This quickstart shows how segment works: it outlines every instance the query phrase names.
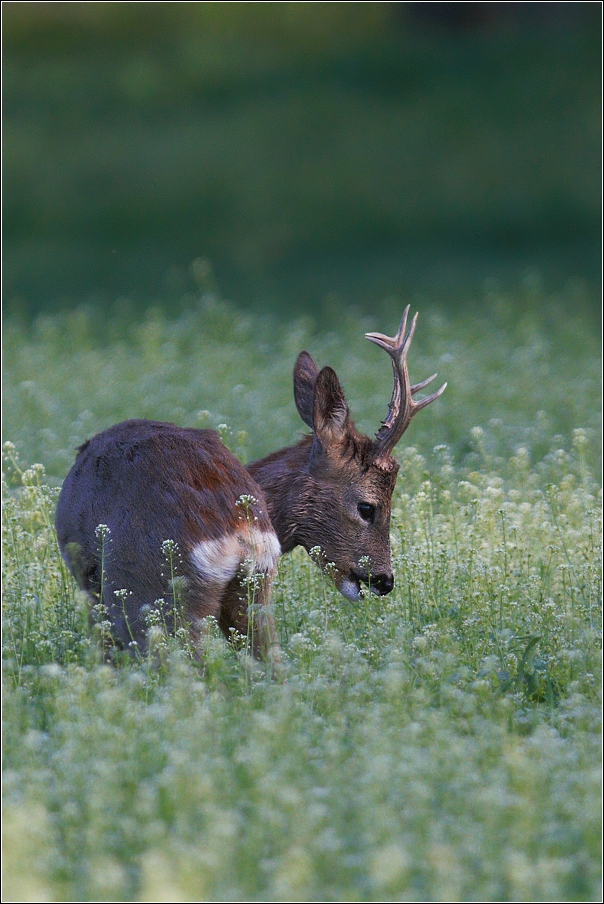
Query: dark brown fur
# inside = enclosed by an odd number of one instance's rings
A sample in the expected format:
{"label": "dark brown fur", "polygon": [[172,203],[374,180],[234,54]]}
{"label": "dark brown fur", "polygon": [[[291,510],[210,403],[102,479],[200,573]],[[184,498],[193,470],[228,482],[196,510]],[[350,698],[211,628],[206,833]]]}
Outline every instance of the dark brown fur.
{"label": "dark brown fur", "polygon": [[[333,369],[325,366],[320,372],[308,352],[300,353],[294,369],[294,396],[301,418],[313,431],[295,446],[283,448],[244,468],[211,430],[196,430],[153,421],[131,420],[107,429],[82,445],[61,490],[56,515],[56,529],[61,551],[81,588],[96,602],[101,598],[117,641],[125,647],[145,650],[147,631],[145,610],[161,598],[168,604],[175,595],[161,543],[172,539],[179,547],[175,563],[186,617],[194,640],[198,639],[202,618],[213,615],[227,638],[234,629],[245,635],[249,629],[247,567],[256,569],[256,630],[252,647],[255,656],[278,660],[278,645],[268,603],[278,551],[288,552],[300,544],[308,551],[320,546],[322,558],[343,595],[356,600],[363,582],[380,595],[393,588],[389,536],[391,500],[399,467],[380,438],[378,442],[360,434],[352,423],[343,390]],[[259,564],[251,566],[239,549],[258,550]],[[238,501],[243,494],[255,498],[246,514]],[[110,529],[103,542],[97,533],[100,524]],[[396,387],[390,411],[394,418],[398,396]],[[395,340],[372,333],[386,344]],[[399,333],[404,333],[407,311]]]}
{"label": "dark brown fur", "polygon": [[[60,547],[80,587],[97,599],[101,590],[101,558],[103,554],[103,600],[117,640],[127,648],[134,640],[143,651],[146,643],[146,625],[142,606],[152,606],[160,597],[169,602],[173,592],[169,585],[168,564],[162,552],[162,541],[173,540],[178,544],[180,555],[175,571],[187,581],[184,597],[187,618],[194,625],[207,615],[215,616],[227,637],[231,627],[241,630],[242,619],[213,595],[189,557],[198,541],[218,539],[240,527],[241,509],[236,503],[241,494],[253,495],[259,503],[252,508],[258,529],[272,531],[262,490],[224,445],[214,431],[180,428],[175,425],[143,420],[130,420],[102,432],[83,445],[61,491],[56,514],[56,527]],[[95,530],[103,523],[110,531],[103,545]],[[115,595],[115,590],[129,590],[125,605]]]}

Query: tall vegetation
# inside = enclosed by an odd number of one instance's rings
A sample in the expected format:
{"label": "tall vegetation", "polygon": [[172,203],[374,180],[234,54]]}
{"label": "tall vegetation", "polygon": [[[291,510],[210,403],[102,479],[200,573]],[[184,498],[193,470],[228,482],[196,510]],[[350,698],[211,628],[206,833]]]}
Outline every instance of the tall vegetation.
{"label": "tall vegetation", "polygon": [[31,331],[10,322],[6,328],[3,560],[4,781],[5,799],[4,893],[6,900],[597,900],[600,880],[599,727],[601,576],[601,497],[598,482],[598,365],[594,341],[581,321],[568,321],[564,302],[502,299],[491,319],[426,315],[413,345],[412,373],[437,368],[450,389],[409,431],[399,451],[401,472],[394,499],[392,537],[395,590],[386,598],[364,595],[356,604],[341,598],[307,555],[298,550],[280,562],[273,603],[286,666],[283,680],[275,681],[236,644],[229,648],[209,621],[201,664],[150,616],[150,651],[143,660],[103,656],[109,630],[100,613],[89,614],[57,551],[52,521],[59,484],[85,436],[127,416],[147,416],[218,427],[237,454],[249,459],[294,438],[300,427],[291,396],[291,364],[302,346],[339,371],[356,419],[367,432],[377,428],[392,386],[382,356],[361,338],[365,329],[390,327],[343,313],[336,332],[316,332],[309,320],[284,325],[241,314],[212,297],[171,321],[150,310],[144,322],[110,319],[100,324],[86,311],[39,319]]}

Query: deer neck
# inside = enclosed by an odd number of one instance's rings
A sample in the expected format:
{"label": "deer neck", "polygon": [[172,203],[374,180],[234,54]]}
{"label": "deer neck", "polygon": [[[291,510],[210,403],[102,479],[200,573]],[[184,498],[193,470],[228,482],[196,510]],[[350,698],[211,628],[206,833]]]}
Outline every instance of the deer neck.
{"label": "deer neck", "polygon": [[281,449],[263,458],[245,465],[247,470],[263,491],[268,507],[268,513],[279,540],[283,552],[289,552],[298,545],[305,545],[303,516],[306,506],[305,501],[308,494],[309,476],[308,469],[312,443],[312,436],[307,436],[297,445]]}

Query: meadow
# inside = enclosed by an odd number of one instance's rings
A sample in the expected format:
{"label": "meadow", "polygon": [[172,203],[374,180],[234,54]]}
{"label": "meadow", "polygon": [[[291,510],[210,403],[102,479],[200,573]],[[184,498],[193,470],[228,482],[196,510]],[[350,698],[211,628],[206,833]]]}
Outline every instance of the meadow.
{"label": "meadow", "polygon": [[413,380],[435,371],[450,384],[443,397],[415,419],[396,451],[401,463],[391,528],[395,590],[388,596],[346,601],[301,549],[281,559],[272,601],[286,665],[279,681],[224,640],[209,622],[201,666],[185,645],[151,625],[149,657],[105,664],[100,646],[108,626],[92,619],[58,553],[53,523],[57,493],[80,442],[101,429],[130,416],[215,427],[242,461],[296,440],[302,429],[292,398],[291,369],[302,347],[339,372],[358,428],[375,432],[391,395],[391,372],[383,353],[362,338],[366,330],[394,331],[403,304],[375,318],[344,308],[325,324],[242,313],[210,293],[187,299],[176,316],[151,308],[143,318],[117,306],[106,316],[87,308],[4,324],[3,649],[4,703],[4,893],[6,901],[597,901],[601,895],[600,721],[601,615],[600,361],[598,336],[591,322],[577,315],[576,285],[550,296],[530,278],[512,294],[488,293],[478,306],[454,313],[422,306],[409,364]]}

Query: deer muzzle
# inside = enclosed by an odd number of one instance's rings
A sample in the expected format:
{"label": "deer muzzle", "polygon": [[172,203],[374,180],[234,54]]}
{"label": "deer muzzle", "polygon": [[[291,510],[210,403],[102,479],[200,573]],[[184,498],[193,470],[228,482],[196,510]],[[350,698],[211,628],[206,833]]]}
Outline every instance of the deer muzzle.
{"label": "deer muzzle", "polygon": [[361,584],[366,584],[372,592],[380,596],[385,595],[391,592],[394,586],[394,578],[392,573],[372,574],[352,569],[348,577],[342,580],[338,587],[340,591],[346,598],[354,601],[359,598]]}

